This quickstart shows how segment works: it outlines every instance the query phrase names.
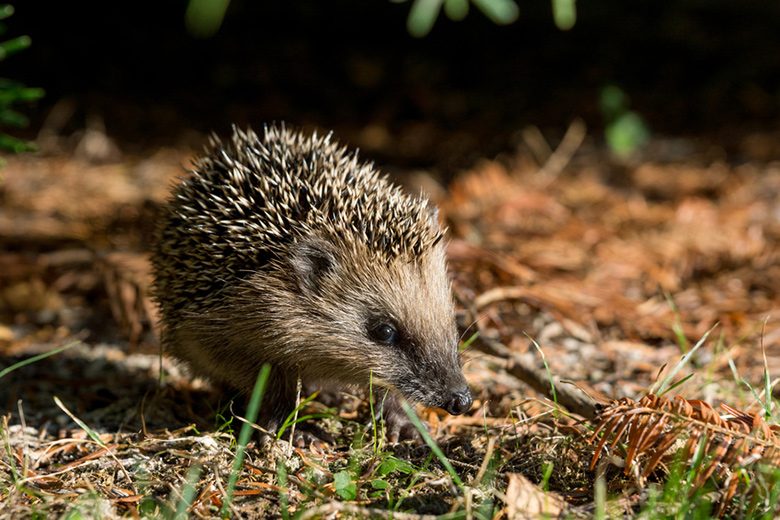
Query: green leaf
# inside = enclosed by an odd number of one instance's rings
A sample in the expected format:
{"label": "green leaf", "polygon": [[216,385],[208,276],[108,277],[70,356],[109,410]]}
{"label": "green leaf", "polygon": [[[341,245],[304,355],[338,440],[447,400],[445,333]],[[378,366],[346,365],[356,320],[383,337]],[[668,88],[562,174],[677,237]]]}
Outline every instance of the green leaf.
{"label": "green leaf", "polygon": [[18,101],[28,102],[31,101],[35,101],[41,98],[45,95],[45,91],[41,88],[23,87],[18,92]]}
{"label": "green leaf", "polygon": [[548,486],[550,478],[554,468],[554,464],[550,461],[548,461],[543,464],[542,471],[542,480],[538,486],[545,491],[549,490]]}
{"label": "green leaf", "polygon": [[519,10],[517,4],[512,0],[472,0],[475,5],[490,19],[495,23],[501,25],[509,24],[515,21],[519,15]]}
{"label": "green leaf", "polygon": [[35,101],[44,95],[44,91],[39,88],[28,88],[16,83],[8,82],[4,84],[0,83],[0,105],[9,105],[13,103],[20,102]]}
{"label": "green leaf", "polygon": [[552,0],[553,17],[556,25],[559,29],[565,31],[570,29],[576,24],[576,5],[575,0]]}
{"label": "green leaf", "polygon": [[384,490],[388,488],[389,487],[389,483],[385,480],[380,479],[376,479],[371,482],[371,486],[373,489]]}
{"label": "green leaf", "polygon": [[354,483],[349,472],[344,470],[334,474],[334,486],[337,494],[344,500],[355,500],[357,496],[357,487],[355,481]]}
{"label": "green leaf", "polygon": [[7,109],[0,110],[0,124],[5,125],[11,126],[19,128],[24,127],[29,123],[29,119],[22,114],[13,110],[5,108]]}
{"label": "green leaf", "polygon": [[603,117],[608,121],[612,121],[628,109],[628,105],[629,101],[628,97],[621,88],[615,85],[607,85],[601,90],[599,102]]}
{"label": "green leaf", "polygon": [[611,150],[619,156],[628,156],[645,144],[649,139],[650,133],[643,119],[636,112],[628,111],[617,117],[612,123],[608,124],[605,130],[605,135],[607,143]]}
{"label": "green leaf", "polygon": [[8,18],[14,14],[14,9],[12,5],[4,4],[0,6],[0,20],[2,20]]}
{"label": "green leaf", "polygon": [[159,508],[159,504],[155,498],[150,496],[145,496],[141,501],[138,506],[138,512],[142,518],[155,516]]}
{"label": "green leaf", "polygon": [[413,472],[414,468],[409,462],[390,456],[383,461],[378,467],[377,471],[380,476],[385,476],[397,471],[404,474],[409,474]]}
{"label": "green leaf", "polygon": [[442,5],[443,0],[414,0],[407,19],[407,29],[410,34],[415,37],[422,37],[428,34],[431,30],[437,18]]}
{"label": "green leaf", "polygon": [[15,153],[19,153],[33,151],[36,149],[34,145],[26,141],[4,134],[0,134],[0,149],[6,150]]}
{"label": "green leaf", "polygon": [[379,475],[384,476],[388,475],[397,469],[396,460],[391,457],[382,462],[379,467],[377,471]]}
{"label": "green leaf", "polygon": [[277,460],[277,483],[279,487],[278,497],[283,520],[289,520],[289,498],[287,490],[288,474],[286,465],[283,458],[279,457]]}
{"label": "green leaf", "polygon": [[456,21],[463,20],[467,16],[469,9],[469,5],[468,0],[445,0],[444,7],[445,13],[449,19]]}
{"label": "green leaf", "polygon": [[105,444],[100,438],[99,434],[71,412],[59,398],[55,395],[53,399],[56,405],[72,419],[79,427],[83,429],[94,442],[103,448],[107,448]]}
{"label": "green leaf", "polygon": [[0,43],[0,61],[13,54],[29,47],[31,43],[31,40],[29,36],[23,35],[4,42]]}
{"label": "green leaf", "polygon": [[670,385],[666,391],[664,392],[670,392],[678,387],[682,385],[690,379],[696,374],[692,373],[684,377],[678,381]]}
{"label": "green leaf", "polygon": [[185,15],[185,24],[188,31],[194,36],[202,38],[208,38],[216,34],[221,26],[227,9],[229,4],[229,0],[190,0],[187,7]]}

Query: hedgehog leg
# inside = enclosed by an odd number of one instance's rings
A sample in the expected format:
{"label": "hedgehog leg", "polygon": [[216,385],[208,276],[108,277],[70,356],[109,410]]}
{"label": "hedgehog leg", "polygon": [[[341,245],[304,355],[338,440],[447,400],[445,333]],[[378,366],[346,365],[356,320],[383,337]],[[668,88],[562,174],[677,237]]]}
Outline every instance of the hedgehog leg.
{"label": "hedgehog leg", "polygon": [[422,443],[422,436],[406,414],[401,405],[401,398],[394,392],[382,389],[378,389],[375,393],[375,402],[380,403],[378,409],[377,415],[381,415],[384,420],[386,429],[386,437],[389,442],[394,443],[405,440],[411,440],[417,443]]}

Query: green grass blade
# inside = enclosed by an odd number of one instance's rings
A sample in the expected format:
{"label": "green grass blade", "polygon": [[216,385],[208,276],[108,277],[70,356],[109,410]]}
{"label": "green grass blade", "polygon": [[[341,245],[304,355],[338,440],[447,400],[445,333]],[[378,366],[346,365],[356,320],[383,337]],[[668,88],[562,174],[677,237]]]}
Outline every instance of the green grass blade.
{"label": "green grass blade", "polygon": [[188,471],[180,499],[177,504],[176,511],[174,517],[175,520],[183,520],[188,518],[188,510],[194,501],[197,489],[196,486],[200,478],[202,467],[196,463]]}
{"label": "green grass blade", "polygon": [[246,447],[253,431],[251,424],[255,422],[257,418],[262,400],[270,373],[270,365],[264,364],[258,374],[257,378],[248,406],[246,418],[248,422],[243,422],[239,437],[236,453],[227,487],[226,493],[220,513],[223,517],[228,514],[228,510],[232,501],[237,480],[244,460]]}
{"label": "green grass blade", "polygon": [[413,424],[417,429],[425,442],[440,461],[451,477],[453,481],[460,489],[464,489],[464,484],[450,462],[432,437],[427,429],[410,405],[405,401],[401,401],[401,406]]}
{"label": "green grass blade", "polygon": [[768,317],[764,319],[762,327],[760,344],[761,348],[763,364],[764,394],[764,399],[763,403],[765,419],[770,420],[772,415],[773,401],[773,384],[771,380],[766,353],[766,349],[764,343],[765,331]]}
{"label": "green grass blade", "polygon": [[667,393],[673,390],[682,385],[694,376],[694,373],[691,373],[669,386],[669,388],[663,393]]}
{"label": "green grass blade", "polygon": [[540,355],[544,365],[548,379],[550,383],[552,399],[556,406],[556,410],[558,404],[556,391],[553,377],[545,356],[543,351],[540,345],[531,336],[526,333],[525,335],[531,342],[537,351]]}
{"label": "green grass blade", "polygon": [[687,353],[690,347],[690,345],[686,337],[683,329],[681,316],[678,308],[671,295],[671,294],[664,292],[664,296],[673,313],[674,321],[672,325],[672,329],[678,342],[678,345],[683,354]]}
{"label": "green grass blade", "polygon": [[18,369],[62,352],[75,346],[81,344],[81,341],[74,341],[56,349],[34,356],[18,362],[0,371],[0,380],[8,374]]}
{"label": "green grass blade", "polygon": [[77,424],[80,428],[86,432],[91,439],[103,448],[107,448],[104,442],[101,440],[99,435],[85,423],[71,412],[57,396],[54,396],[53,399],[56,405]]}
{"label": "green grass blade", "polygon": [[469,338],[462,342],[460,346],[459,347],[459,352],[463,352],[470,347],[479,336],[479,331],[475,331]]}
{"label": "green grass blade", "polygon": [[315,392],[301,401],[290,414],[286,417],[284,422],[279,428],[276,435],[277,440],[281,439],[286,430],[293,425],[312,418],[319,418],[328,417],[329,414],[320,413],[318,414],[311,414],[304,416],[299,416],[300,411],[309,403],[313,401],[320,392]]}
{"label": "green grass blade", "polygon": [[288,480],[287,475],[287,469],[283,459],[279,458],[277,461],[277,484],[280,488],[278,493],[281,515],[284,520],[289,520],[289,500],[288,493],[286,489]]}
{"label": "green grass blade", "polygon": [[688,363],[696,351],[704,344],[711,333],[717,326],[717,323],[705,333],[693,347],[693,348],[686,353],[670,372],[661,382],[657,382],[651,387],[650,392],[660,396],[669,391],[674,378]]}
{"label": "green grass blade", "polygon": [[373,370],[371,370],[369,374],[369,405],[373,430],[372,440],[373,452],[376,457],[379,453],[379,436],[378,423],[374,404],[375,398],[373,382]]}

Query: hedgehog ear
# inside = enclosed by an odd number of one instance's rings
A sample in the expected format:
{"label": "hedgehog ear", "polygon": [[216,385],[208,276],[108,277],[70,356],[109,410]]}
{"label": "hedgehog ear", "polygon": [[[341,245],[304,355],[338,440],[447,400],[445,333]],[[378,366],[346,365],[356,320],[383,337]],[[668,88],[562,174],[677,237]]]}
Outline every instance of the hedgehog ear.
{"label": "hedgehog ear", "polygon": [[309,292],[318,293],[321,287],[323,278],[335,269],[337,263],[332,245],[324,240],[317,238],[311,238],[302,240],[293,245],[291,260],[301,290]]}

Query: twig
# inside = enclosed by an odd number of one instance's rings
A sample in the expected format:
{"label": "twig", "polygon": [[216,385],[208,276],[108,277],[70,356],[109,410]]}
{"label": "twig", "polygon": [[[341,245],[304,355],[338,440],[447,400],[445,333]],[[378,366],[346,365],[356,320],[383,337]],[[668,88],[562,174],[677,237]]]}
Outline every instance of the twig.
{"label": "twig", "polygon": [[549,376],[545,370],[537,368],[533,355],[522,355],[512,351],[499,342],[488,338],[481,338],[482,344],[486,345],[493,354],[505,359],[506,364],[504,368],[513,376],[527,384],[542,395],[552,399],[551,380],[556,390],[558,403],[566,409],[587,419],[593,419],[595,416],[597,400],[573,385],[566,385],[564,380],[555,375]]}
{"label": "twig", "polygon": [[22,404],[22,399],[18,399],[17,404],[21,428],[22,450],[22,476],[26,477],[28,473],[29,469],[28,442],[27,441],[27,429],[25,416]]}
{"label": "twig", "polygon": [[482,465],[481,465],[477,474],[474,478],[472,485],[477,485],[481,482],[484,477],[486,473],[495,448],[496,438],[491,436],[488,440],[488,444]]}
{"label": "twig", "polygon": [[288,445],[285,451],[286,458],[289,459],[292,455],[295,442],[294,437],[299,414],[302,390],[302,382],[300,376],[298,376],[296,384],[296,397],[293,421],[291,426]]}
{"label": "twig", "polygon": [[551,147],[539,128],[535,125],[531,125],[524,128],[521,133],[521,136],[525,144],[531,152],[539,166],[543,165],[548,161],[553,152]]}
{"label": "twig", "polygon": [[549,185],[566,167],[583,142],[586,135],[586,127],[583,121],[578,118],[570,124],[559,145],[549,157],[537,174],[546,180],[545,185]]}

